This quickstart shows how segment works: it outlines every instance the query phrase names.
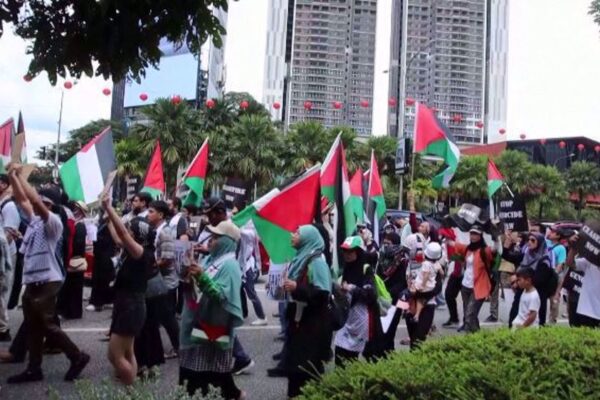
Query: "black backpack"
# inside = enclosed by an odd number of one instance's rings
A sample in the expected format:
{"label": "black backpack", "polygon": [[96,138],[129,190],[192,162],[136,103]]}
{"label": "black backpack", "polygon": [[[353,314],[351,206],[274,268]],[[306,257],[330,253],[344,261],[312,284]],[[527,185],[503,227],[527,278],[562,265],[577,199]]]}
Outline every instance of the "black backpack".
{"label": "black backpack", "polygon": [[[346,324],[348,318],[350,307],[350,301],[339,285],[333,282],[331,290],[331,293],[328,304],[328,310],[331,328],[334,332],[340,329]],[[301,280],[307,277],[309,264],[315,259],[322,256],[322,252],[317,252],[310,255],[307,259],[303,268],[302,276]]]}

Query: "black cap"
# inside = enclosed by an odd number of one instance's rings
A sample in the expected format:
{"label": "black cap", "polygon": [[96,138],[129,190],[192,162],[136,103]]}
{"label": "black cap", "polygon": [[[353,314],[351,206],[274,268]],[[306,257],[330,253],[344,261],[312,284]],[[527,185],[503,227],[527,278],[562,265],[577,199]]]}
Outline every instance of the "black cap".
{"label": "black cap", "polygon": [[61,194],[58,188],[52,187],[47,187],[49,188],[44,188],[39,190],[38,192],[40,196],[44,202],[48,202],[48,201],[54,204],[55,205],[60,205],[61,203]]}
{"label": "black cap", "polygon": [[215,197],[211,197],[203,202],[202,207],[202,214],[206,214],[212,211],[226,211],[226,206],[225,202],[221,198]]}

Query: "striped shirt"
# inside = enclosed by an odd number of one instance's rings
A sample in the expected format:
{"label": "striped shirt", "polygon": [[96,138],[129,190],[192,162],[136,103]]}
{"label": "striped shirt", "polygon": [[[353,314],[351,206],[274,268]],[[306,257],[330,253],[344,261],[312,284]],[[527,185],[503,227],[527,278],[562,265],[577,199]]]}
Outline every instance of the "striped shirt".
{"label": "striped shirt", "polygon": [[20,251],[24,255],[23,276],[23,284],[45,283],[50,282],[63,281],[64,277],[56,253],[57,246],[62,237],[63,230],[63,226],[59,216],[53,213],[49,213],[48,220],[45,222],[38,216],[33,217],[27,228]]}

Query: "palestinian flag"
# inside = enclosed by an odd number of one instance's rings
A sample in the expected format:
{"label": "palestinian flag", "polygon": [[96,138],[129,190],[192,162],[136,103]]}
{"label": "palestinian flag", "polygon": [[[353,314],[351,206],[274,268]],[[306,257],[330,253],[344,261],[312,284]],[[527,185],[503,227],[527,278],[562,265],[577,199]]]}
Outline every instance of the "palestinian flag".
{"label": "palestinian flag", "polygon": [[24,124],[21,111],[20,113],[19,111],[19,115],[16,134],[18,135],[22,134],[23,136],[23,143],[21,149],[21,155],[20,159],[22,165],[23,164],[27,163],[27,151],[25,137],[25,131]]}
{"label": "palestinian flag", "polygon": [[487,179],[488,193],[488,197],[490,198],[502,187],[504,178],[493,161],[490,158],[488,161]]}
{"label": "palestinian flag", "polygon": [[163,170],[160,144],[157,140],[157,143],[145,176],[144,183],[141,192],[149,193],[154,199],[158,199],[165,193],[166,187]]}
{"label": "palestinian flag", "polygon": [[363,171],[359,168],[355,173],[350,182],[350,189],[351,195],[350,200],[350,204],[352,211],[357,223],[365,223],[364,195],[363,188]]}
{"label": "palestinian flag", "polygon": [[116,164],[111,127],[107,127],[100,133],[96,136],[62,166],[59,171],[60,178],[64,189],[70,200],[75,201],[82,201],[87,204],[96,202],[104,187],[109,174],[116,169]]}
{"label": "palestinian flag", "polygon": [[0,126],[0,173],[6,173],[5,167],[11,162],[11,157],[12,139],[14,135],[14,122],[12,118],[10,118]]}
{"label": "palestinian flag", "polygon": [[446,168],[432,179],[432,186],[437,189],[442,188],[447,188],[457,169],[460,157],[460,151],[448,129],[437,117],[430,109],[421,103],[417,103],[416,108],[416,116],[414,126],[414,151],[440,157],[441,157],[446,165]]}
{"label": "palestinian flag", "polygon": [[320,200],[319,189],[320,165],[316,165],[307,171],[283,189],[274,189],[233,217],[233,221],[237,226],[241,227],[252,221],[261,240],[272,262],[279,264],[291,261],[296,252],[291,243],[291,236],[297,230],[299,226],[312,223],[318,211],[318,204]]}
{"label": "palestinian flag", "polygon": [[379,244],[379,239],[380,221],[385,217],[386,207],[382,185],[374,152],[372,149],[368,181],[368,188],[367,192],[368,198],[368,204],[367,213],[368,217],[372,223],[373,236],[375,241]]}
{"label": "palestinian flag", "polygon": [[194,205],[198,208],[201,204],[203,199],[203,193],[208,163],[209,146],[208,145],[208,137],[204,142],[185,173],[183,179],[183,183],[189,188],[189,192],[184,201],[183,200],[183,205]]}

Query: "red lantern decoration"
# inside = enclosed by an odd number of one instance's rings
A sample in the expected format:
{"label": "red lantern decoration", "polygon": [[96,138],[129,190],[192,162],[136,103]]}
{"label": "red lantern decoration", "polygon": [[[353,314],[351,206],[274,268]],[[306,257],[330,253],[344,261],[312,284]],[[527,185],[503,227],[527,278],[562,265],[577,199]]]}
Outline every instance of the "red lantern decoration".
{"label": "red lantern decoration", "polygon": [[581,143],[577,145],[577,147],[579,151],[583,151],[585,149],[585,145]]}
{"label": "red lantern decoration", "polygon": [[109,96],[111,94],[111,90],[108,88],[104,88],[102,92],[105,96]]}
{"label": "red lantern decoration", "polygon": [[366,100],[362,100],[360,103],[361,107],[366,108],[370,107],[369,106],[369,102]]}
{"label": "red lantern decoration", "polygon": [[546,139],[542,138],[541,140],[540,138],[540,143],[541,145],[545,145],[547,141]]}
{"label": "red lantern decoration", "polygon": [[68,81],[64,82],[64,88],[69,89],[71,89],[73,86],[72,82]]}
{"label": "red lantern decoration", "polygon": [[141,93],[139,96],[140,100],[145,101],[148,99],[148,95],[145,93]]}
{"label": "red lantern decoration", "polygon": [[215,107],[216,103],[213,99],[207,99],[206,103],[206,107],[209,109],[213,109]]}
{"label": "red lantern decoration", "polygon": [[455,114],[452,118],[453,122],[457,123],[457,124],[462,122],[463,118],[462,119],[462,115],[458,114]]}
{"label": "red lantern decoration", "polygon": [[32,77],[30,74],[27,74],[23,76],[24,81],[27,82],[31,82],[33,78]]}
{"label": "red lantern decoration", "polygon": [[478,129],[482,129],[484,127],[484,123],[481,121],[477,121],[475,124],[475,125]]}
{"label": "red lantern decoration", "polygon": [[181,96],[177,95],[174,95],[171,99],[171,103],[175,105],[179,105],[182,101],[182,100]]}
{"label": "red lantern decoration", "polygon": [[388,105],[391,107],[395,107],[397,106],[397,102],[396,98],[393,97],[388,99]]}
{"label": "red lantern decoration", "polygon": [[249,102],[247,100],[243,100],[242,102],[241,100],[239,107],[240,105],[240,109],[245,110],[249,107]]}
{"label": "red lantern decoration", "polygon": [[566,147],[566,143],[564,141],[560,141],[559,143],[559,147],[562,149],[564,149]]}
{"label": "red lantern decoration", "polygon": [[521,134],[519,135],[521,136],[519,136],[521,140],[525,140],[526,139],[526,135],[523,133]]}
{"label": "red lantern decoration", "polygon": [[279,110],[281,108],[281,104],[279,102],[275,102],[273,103],[273,107],[275,110]]}
{"label": "red lantern decoration", "polygon": [[405,104],[408,106],[413,106],[415,104],[415,100],[412,98],[408,98],[405,100]]}
{"label": "red lantern decoration", "polygon": [[333,101],[333,105],[334,109],[338,110],[342,108],[343,104],[341,102],[337,101],[335,101],[334,103]]}
{"label": "red lantern decoration", "polygon": [[594,149],[596,153],[600,153],[600,145],[596,145],[594,148]]}
{"label": "red lantern decoration", "polygon": [[506,131],[504,128],[500,128],[502,129],[499,129],[499,133],[503,135],[507,132]]}
{"label": "red lantern decoration", "polygon": [[307,110],[311,110],[312,108],[312,102],[310,101],[305,101],[304,104],[304,109]]}

